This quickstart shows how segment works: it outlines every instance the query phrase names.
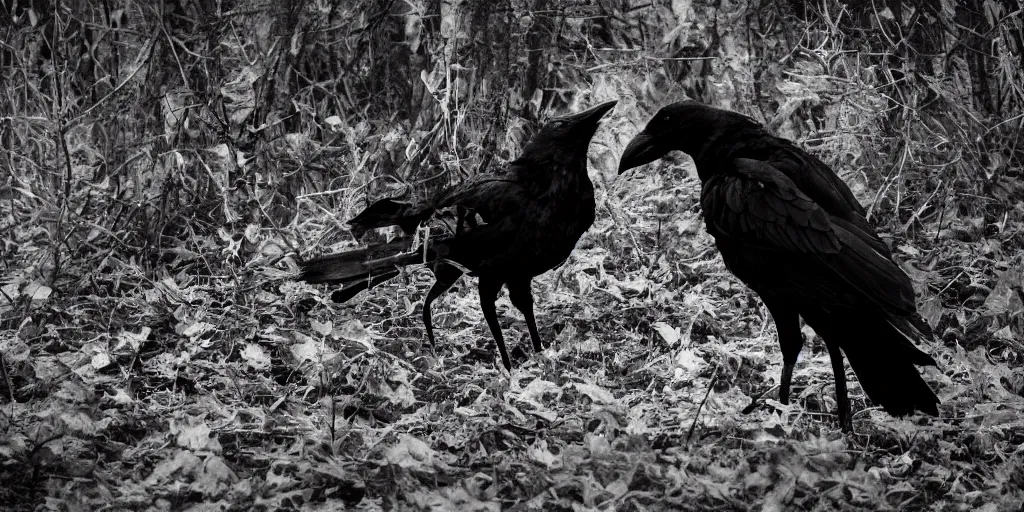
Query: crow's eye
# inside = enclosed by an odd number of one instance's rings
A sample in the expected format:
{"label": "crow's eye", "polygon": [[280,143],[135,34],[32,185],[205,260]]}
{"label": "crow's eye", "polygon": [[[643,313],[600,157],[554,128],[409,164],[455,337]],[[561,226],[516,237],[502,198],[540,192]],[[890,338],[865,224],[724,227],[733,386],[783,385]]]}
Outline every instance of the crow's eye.
{"label": "crow's eye", "polygon": [[557,128],[559,129],[563,127],[567,124],[567,122],[563,120],[556,120],[551,123],[551,127],[553,128]]}

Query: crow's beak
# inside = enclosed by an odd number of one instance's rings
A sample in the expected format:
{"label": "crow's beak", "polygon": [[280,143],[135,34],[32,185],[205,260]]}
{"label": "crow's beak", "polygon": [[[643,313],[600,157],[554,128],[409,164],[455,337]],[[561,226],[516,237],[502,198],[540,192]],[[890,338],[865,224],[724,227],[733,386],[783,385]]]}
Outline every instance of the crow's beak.
{"label": "crow's beak", "polygon": [[625,149],[620,159],[619,169],[618,174],[622,174],[629,169],[655,161],[670,151],[663,149],[657,137],[650,135],[645,131],[636,135],[630,142]]}
{"label": "crow's beak", "polygon": [[579,113],[568,116],[565,119],[578,126],[582,126],[586,125],[595,126],[603,117],[609,111],[617,104],[617,99],[601,104]]}

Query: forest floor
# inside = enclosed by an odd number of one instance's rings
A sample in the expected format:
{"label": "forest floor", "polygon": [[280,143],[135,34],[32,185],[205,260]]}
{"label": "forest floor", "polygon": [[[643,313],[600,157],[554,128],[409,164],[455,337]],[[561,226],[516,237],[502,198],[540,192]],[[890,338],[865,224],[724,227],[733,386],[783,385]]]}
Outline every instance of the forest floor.
{"label": "forest floor", "polygon": [[[855,432],[846,436],[837,428],[831,367],[820,339],[809,343],[795,372],[795,400],[787,407],[774,400],[782,361],[772,320],[756,296],[726,271],[699,214],[696,179],[681,165],[657,165],[612,180],[599,176],[598,219],[566,264],[534,281],[540,333],[553,347],[534,355],[523,319],[503,295],[497,307],[516,364],[510,375],[501,368],[477,303],[474,279],[466,278],[434,306],[439,345],[432,351],[425,343],[419,311],[432,275],[418,268],[341,306],[329,301],[329,289],[296,283],[255,265],[202,278],[182,273],[152,282],[123,262],[107,261],[90,295],[52,298],[3,338],[5,378],[32,396],[4,404],[0,428],[0,505],[15,510],[739,510],[1021,510],[1024,495],[1024,385],[1020,257],[1015,225],[1001,233],[983,230],[971,219],[945,219],[945,225],[896,236],[882,228],[918,284],[924,313],[942,338],[924,347],[940,364],[922,371],[942,401],[940,417],[893,418],[868,404],[851,371]],[[606,168],[614,151],[596,144],[591,160]],[[741,413],[756,395],[768,390],[753,413]],[[37,285],[31,298],[44,301],[50,291]]]}

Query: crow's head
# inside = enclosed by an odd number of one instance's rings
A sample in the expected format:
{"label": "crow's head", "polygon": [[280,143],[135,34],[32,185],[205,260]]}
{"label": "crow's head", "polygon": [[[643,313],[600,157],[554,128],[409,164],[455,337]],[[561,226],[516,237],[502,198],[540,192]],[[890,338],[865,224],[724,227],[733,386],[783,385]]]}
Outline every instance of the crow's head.
{"label": "crow's head", "polygon": [[591,139],[598,127],[600,120],[616,105],[617,99],[596,106],[582,112],[552,119],[543,126],[531,140],[523,152],[523,156],[538,156],[555,151],[562,155],[585,156]]}
{"label": "crow's head", "polygon": [[627,146],[620,160],[619,175],[632,168],[652,162],[675,150],[682,151],[696,158],[709,142],[716,139],[721,135],[733,131],[756,128],[760,125],[748,117],[738,113],[705,105],[695,101],[682,101],[663,107],[647,124],[643,131],[636,135]]}

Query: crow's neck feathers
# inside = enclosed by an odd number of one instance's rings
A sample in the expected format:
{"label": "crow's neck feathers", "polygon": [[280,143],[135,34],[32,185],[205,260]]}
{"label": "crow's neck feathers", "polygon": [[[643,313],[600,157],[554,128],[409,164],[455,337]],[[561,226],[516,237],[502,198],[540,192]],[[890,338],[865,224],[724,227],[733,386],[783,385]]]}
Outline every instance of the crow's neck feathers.
{"label": "crow's neck feathers", "polygon": [[518,173],[530,176],[524,182],[537,186],[538,190],[532,191],[539,195],[547,193],[559,194],[569,190],[579,190],[581,185],[591,185],[587,171],[587,145],[583,144],[572,146],[571,150],[567,151],[565,147],[557,144],[540,142],[531,142],[526,148],[521,156],[511,163]]}
{"label": "crow's neck feathers", "polygon": [[756,146],[774,145],[781,140],[767,133],[760,125],[725,125],[711,130],[709,135],[702,140],[696,142],[689,151],[683,150],[693,158],[701,182],[706,182],[709,178],[727,168],[724,163],[739,157],[755,157],[751,153],[756,153],[764,149]]}

